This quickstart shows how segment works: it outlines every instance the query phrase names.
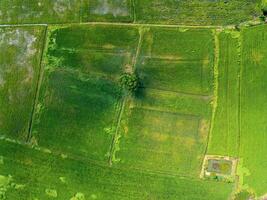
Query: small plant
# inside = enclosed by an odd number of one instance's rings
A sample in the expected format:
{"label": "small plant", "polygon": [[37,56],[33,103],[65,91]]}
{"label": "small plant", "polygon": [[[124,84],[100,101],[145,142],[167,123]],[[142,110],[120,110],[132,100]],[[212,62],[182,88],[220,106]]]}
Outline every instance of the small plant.
{"label": "small plant", "polygon": [[139,81],[138,76],[134,73],[123,73],[120,78],[120,83],[123,89],[124,89],[132,93],[136,91],[137,90],[139,85]]}
{"label": "small plant", "polygon": [[235,30],[237,31],[241,31],[240,25],[235,25]]}

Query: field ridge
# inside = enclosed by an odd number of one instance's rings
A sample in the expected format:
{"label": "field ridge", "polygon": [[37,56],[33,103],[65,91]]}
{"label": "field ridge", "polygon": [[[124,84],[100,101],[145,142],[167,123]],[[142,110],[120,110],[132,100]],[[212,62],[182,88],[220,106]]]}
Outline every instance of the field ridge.
{"label": "field ridge", "polygon": [[37,83],[36,89],[34,97],[34,101],[33,103],[31,115],[29,125],[28,134],[26,140],[26,142],[30,142],[32,136],[32,132],[33,124],[35,113],[38,103],[39,95],[42,82],[43,70],[43,65],[44,67],[43,60],[45,55],[45,49],[48,44],[47,45],[48,39],[47,37],[48,33],[48,26],[45,27],[43,42],[43,45],[41,51],[41,57],[39,65],[39,71]]}

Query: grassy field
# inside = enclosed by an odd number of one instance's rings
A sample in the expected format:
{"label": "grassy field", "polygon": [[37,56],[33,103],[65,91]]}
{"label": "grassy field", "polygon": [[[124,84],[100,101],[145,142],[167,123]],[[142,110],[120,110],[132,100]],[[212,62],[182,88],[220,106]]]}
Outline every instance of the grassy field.
{"label": "grassy field", "polygon": [[153,88],[178,92],[204,95],[208,95],[212,93],[213,68],[212,70],[213,62],[213,50],[214,46],[212,32],[210,29],[192,29],[190,30],[174,28],[153,28],[145,31],[141,52],[138,61],[137,69],[143,86],[149,88]]}
{"label": "grassy field", "polygon": [[116,21],[123,22],[132,22],[133,20],[133,9],[132,0],[90,0],[89,5],[89,10],[88,15],[86,21],[111,21],[118,22]]}
{"label": "grassy field", "polygon": [[166,177],[159,175],[151,175],[136,171],[116,169],[105,166],[101,166],[88,162],[84,162],[70,158],[64,159],[60,157],[38,151],[15,144],[0,141],[0,155],[2,159],[0,166],[0,180],[12,175],[12,180],[8,180],[14,186],[10,187],[6,187],[5,195],[7,200],[11,200],[18,199],[22,200],[51,199],[65,200],[80,195],[82,200],[87,199],[103,199],[107,200],[116,199],[130,200],[137,199],[159,199],[174,200],[178,199],[189,200],[205,200],[209,199],[218,200],[224,200],[228,198],[232,188],[231,184],[222,183],[175,177]]}
{"label": "grassy field", "polygon": [[239,85],[240,63],[240,52],[239,41],[240,33],[236,31],[226,31],[219,33],[218,40],[219,38],[219,51],[218,88],[218,93],[217,108],[214,121],[213,129],[211,135],[209,144],[208,153],[211,154],[237,157],[239,148]]}
{"label": "grassy field", "polygon": [[184,0],[180,1],[163,1],[157,0],[153,1],[149,0],[135,0],[136,20],[142,23],[157,23],[172,24],[209,25],[218,25],[237,24],[241,22],[249,20],[260,15],[261,0],[252,1],[250,0],[238,1],[240,0],[226,1],[206,1],[196,0],[188,1]]}
{"label": "grassy field", "polygon": [[1,50],[0,57],[0,135],[6,137],[25,140],[27,136],[30,122],[31,119],[32,107],[34,103],[35,95],[40,68],[40,62],[44,38],[45,28],[39,27],[27,27],[9,28],[0,28],[0,46]]}
{"label": "grassy field", "polygon": [[25,1],[17,0],[12,1],[6,0],[0,1],[0,24],[10,24],[33,23],[58,23],[75,22],[79,22],[82,15],[81,11],[83,10],[84,0],[47,0],[41,1],[29,0]]}
{"label": "grassy field", "polygon": [[102,21],[125,22],[133,22],[133,9],[131,0],[87,0],[48,0],[40,1],[30,0],[24,1],[18,0],[12,1],[6,0],[0,1],[0,24],[20,24],[47,23],[51,24],[60,23],[75,23],[91,21]]}
{"label": "grassy field", "polygon": [[[33,136],[32,140],[41,146],[63,154],[73,154],[77,156],[82,156],[88,159],[101,160],[99,161],[107,160],[112,138],[112,131],[117,122],[118,112],[120,105],[122,96],[117,79],[126,66],[131,64],[134,55],[138,40],[138,30],[120,27],[90,26],[75,26],[56,29],[51,29],[50,34],[49,43],[46,54],[46,60],[42,85],[40,92],[40,96],[36,111],[36,115],[33,130]],[[120,40],[114,37],[120,35]]]}
{"label": "grassy field", "polygon": [[266,137],[266,110],[265,108],[267,97],[266,93],[264,91],[267,86],[266,81],[266,66],[267,60],[266,56],[267,35],[266,33],[267,29],[266,25],[243,30],[243,51],[242,55],[243,61],[242,65],[241,96],[241,141],[240,156],[243,160],[243,167],[246,168],[249,173],[244,177],[243,184],[253,188],[258,195],[262,195],[266,192],[267,182],[266,165],[267,167],[266,156],[266,146],[267,142]]}

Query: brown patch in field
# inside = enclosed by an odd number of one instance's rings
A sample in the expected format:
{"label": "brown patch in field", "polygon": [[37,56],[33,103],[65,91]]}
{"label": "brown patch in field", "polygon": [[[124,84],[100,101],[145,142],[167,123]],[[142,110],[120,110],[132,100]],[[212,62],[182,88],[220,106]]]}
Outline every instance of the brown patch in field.
{"label": "brown patch in field", "polygon": [[189,149],[193,149],[192,148],[196,143],[195,139],[191,138],[187,138],[187,139],[183,141],[183,145],[188,149],[191,150]]}
{"label": "brown patch in field", "polygon": [[159,132],[156,132],[151,135],[152,139],[159,142],[163,142],[169,139],[169,136],[167,134],[163,134]]}
{"label": "brown patch in field", "polygon": [[180,120],[177,120],[175,126],[176,128],[183,127],[184,126],[184,122]]}
{"label": "brown patch in field", "polygon": [[128,64],[126,64],[124,70],[125,68],[125,72],[128,73],[133,73],[133,69],[132,65]]}
{"label": "brown patch in field", "polygon": [[[158,60],[162,60],[165,61],[166,65],[167,63],[168,62],[173,62],[178,63],[186,60],[183,60],[183,57],[176,55],[156,55],[154,56],[145,56],[146,59]],[[142,64],[146,64],[145,62],[147,60],[144,60],[144,62]]]}
{"label": "brown patch in field", "polygon": [[128,135],[129,130],[128,126],[125,125],[123,128],[125,136],[126,135]]}
{"label": "brown patch in field", "polygon": [[26,165],[30,165],[30,167],[33,163],[31,159],[29,158],[26,159],[26,161],[25,159],[23,163]]}
{"label": "brown patch in field", "polygon": [[38,146],[38,142],[36,138],[33,136],[30,141],[31,146]]}
{"label": "brown patch in field", "polygon": [[210,64],[210,62],[209,55],[205,56],[205,57],[203,61],[203,66],[206,66]]}
{"label": "brown patch in field", "polygon": [[154,119],[150,122],[153,124],[158,125],[161,123],[161,119],[159,118],[153,118]]}
{"label": "brown patch in field", "polygon": [[253,61],[258,64],[259,62],[260,64],[260,62],[263,58],[264,57],[261,53],[257,52],[253,51],[255,52],[252,52],[252,56],[251,56]]}
{"label": "brown patch in field", "polygon": [[201,119],[199,123],[199,130],[198,132],[200,136],[202,139],[206,139],[207,136],[209,131],[210,124],[209,120],[203,119]]}
{"label": "brown patch in field", "polygon": [[114,49],[116,47],[114,45],[110,44],[106,44],[102,46],[104,49]]}
{"label": "brown patch in field", "polygon": [[151,57],[152,56],[152,52],[153,40],[153,35],[150,31],[147,35],[146,33],[146,40],[148,47],[147,51],[149,51],[147,53],[149,54],[147,56]]}
{"label": "brown patch in field", "polygon": [[258,199],[260,200],[267,200],[267,194],[263,195],[263,196]]}

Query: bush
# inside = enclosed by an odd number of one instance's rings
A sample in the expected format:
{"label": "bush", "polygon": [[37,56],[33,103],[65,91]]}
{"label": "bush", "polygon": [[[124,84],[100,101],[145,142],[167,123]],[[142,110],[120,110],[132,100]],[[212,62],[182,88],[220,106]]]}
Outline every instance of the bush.
{"label": "bush", "polygon": [[120,79],[120,83],[123,89],[124,89],[132,93],[133,92],[135,92],[138,88],[139,84],[139,80],[137,75],[134,73],[125,73],[121,75]]}
{"label": "bush", "polygon": [[243,190],[241,191],[235,195],[235,196],[234,200],[248,200],[254,197],[254,195],[248,191],[247,190]]}

